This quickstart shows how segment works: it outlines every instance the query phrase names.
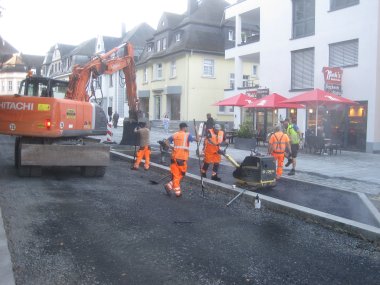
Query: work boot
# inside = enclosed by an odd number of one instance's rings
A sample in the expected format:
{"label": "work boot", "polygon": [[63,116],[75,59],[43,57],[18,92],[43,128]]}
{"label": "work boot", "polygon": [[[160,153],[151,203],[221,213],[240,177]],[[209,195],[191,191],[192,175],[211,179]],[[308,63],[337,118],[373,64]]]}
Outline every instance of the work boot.
{"label": "work boot", "polygon": [[144,167],[144,170],[147,171],[149,170],[149,167]]}
{"label": "work boot", "polygon": [[167,195],[170,196],[171,196],[171,186],[168,184],[170,183],[166,184],[165,183],[164,187]]}
{"label": "work boot", "polygon": [[217,181],[221,181],[221,177],[220,179],[217,175],[218,174],[214,175],[211,176],[211,180]]}
{"label": "work boot", "polygon": [[137,170],[139,169],[135,166],[131,167],[131,170]]}
{"label": "work boot", "polygon": [[289,158],[286,164],[285,163],[285,167],[288,167],[293,161],[293,159]]}
{"label": "work boot", "polygon": [[291,171],[287,174],[290,175],[295,175],[295,169],[291,169]]}
{"label": "work boot", "polygon": [[207,178],[207,177],[206,173],[201,173],[201,177],[206,178]]}
{"label": "work boot", "polygon": [[175,191],[175,194],[177,198],[182,196],[182,192],[180,191]]}

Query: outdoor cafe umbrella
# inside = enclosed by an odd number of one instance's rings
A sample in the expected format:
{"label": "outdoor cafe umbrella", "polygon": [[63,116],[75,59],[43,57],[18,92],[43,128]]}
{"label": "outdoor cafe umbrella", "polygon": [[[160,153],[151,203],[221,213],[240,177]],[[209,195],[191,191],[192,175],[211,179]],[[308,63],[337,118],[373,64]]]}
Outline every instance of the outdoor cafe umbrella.
{"label": "outdoor cafe umbrella", "polygon": [[316,130],[315,134],[317,135],[318,120],[318,106],[321,105],[337,104],[354,105],[359,104],[354,101],[348,99],[320,89],[314,89],[314,90],[306,92],[289,99],[285,100],[284,103],[289,103],[312,104],[316,104]]}
{"label": "outdoor cafe umbrella", "polygon": [[270,108],[274,109],[285,108],[304,108],[304,106],[300,104],[294,103],[283,103],[287,98],[283,96],[276,93],[273,93],[260,99],[254,101],[244,106],[246,108]]}
{"label": "outdoor cafe umbrella", "polygon": [[256,99],[254,98],[242,93],[239,94],[231,97],[230,97],[213,104],[215,106],[234,106],[241,107],[246,105]]}

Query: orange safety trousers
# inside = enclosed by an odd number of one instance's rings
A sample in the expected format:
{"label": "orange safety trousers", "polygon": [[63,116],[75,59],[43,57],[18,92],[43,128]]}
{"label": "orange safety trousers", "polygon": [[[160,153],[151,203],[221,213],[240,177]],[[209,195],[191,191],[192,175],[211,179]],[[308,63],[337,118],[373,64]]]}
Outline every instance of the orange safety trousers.
{"label": "orange safety trousers", "polygon": [[281,176],[283,172],[284,157],[284,153],[278,153],[272,152],[272,156],[274,157],[277,162],[277,167],[276,174],[277,176]]}
{"label": "orange safety trousers", "polygon": [[181,192],[180,183],[184,176],[185,176],[187,169],[187,162],[186,160],[182,160],[172,159],[172,162],[170,167],[172,175],[172,180],[169,184],[176,193],[177,194]]}
{"label": "orange safety trousers", "polygon": [[136,155],[136,160],[134,166],[136,168],[138,168],[143,158],[145,159],[144,167],[145,169],[149,169],[150,163],[150,147],[148,146],[144,146],[146,147],[140,147]]}

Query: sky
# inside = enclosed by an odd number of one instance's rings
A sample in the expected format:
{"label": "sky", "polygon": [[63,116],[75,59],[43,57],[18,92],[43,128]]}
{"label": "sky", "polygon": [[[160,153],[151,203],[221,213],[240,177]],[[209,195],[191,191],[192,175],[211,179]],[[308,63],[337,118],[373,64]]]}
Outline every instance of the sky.
{"label": "sky", "polygon": [[[130,30],[141,23],[146,22],[155,29],[163,12],[170,12],[180,14],[185,13],[187,6],[187,0],[110,0],[106,1],[92,0],[0,0],[0,5],[3,9],[0,19],[0,36],[19,51],[25,54],[40,55],[45,55],[51,47],[58,43],[76,45],[99,35],[121,37],[122,23],[126,24],[126,31]],[[228,0],[229,3],[235,3],[235,0]]]}

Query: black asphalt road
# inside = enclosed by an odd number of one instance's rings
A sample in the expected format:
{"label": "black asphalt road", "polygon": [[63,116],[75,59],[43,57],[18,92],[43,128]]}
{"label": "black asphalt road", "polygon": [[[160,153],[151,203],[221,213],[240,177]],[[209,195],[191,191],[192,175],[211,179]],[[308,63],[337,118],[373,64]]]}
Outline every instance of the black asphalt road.
{"label": "black asphalt road", "polygon": [[[287,173],[287,169],[284,170],[283,178],[278,181],[276,187],[256,190],[254,191],[266,195],[299,205],[341,217],[356,221],[373,226],[380,227],[380,225],[357,194],[349,192],[336,190],[331,188],[293,180],[286,179]],[[231,185],[236,184],[235,178],[231,175],[235,168],[231,165],[220,165],[219,171],[218,175],[222,178],[222,182]],[[199,175],[199,161],[196,159],[189,159],[188,166],[188,172],[194,174]],[[156,151],[152,156],[152,162],[161,163],[161,155]],[[210,165],[207,176],[210,178],[211,174],[211,167]],[[130,155],[134,154],[130,151],[123,151],[122,152]],[[169,166],[169,158],[164,165]],[[122,145],[121,149],[126,149]]]}
{"label": "black asphalt road", "polygon": [[380,251],[374,245],[358,239],[266,209],[256,210],[240,201],[227,208],[225,204],[232,198],[224,194],[208,192],[206,200],[201,197],[198,185],[183,183],[184,194],[182,198],[167,197],[161,185],[152,185],[147,181],[159,178],[161,174],[143,171],[133,172],[129,169],[130,163],[114,158],[104,178],[82,178],[78,168],[60,168],[44,169],[42,178],[18,178],[13,167],[13,143],[9,138],[0,136],[0,204],[5,225],[17,284],[378,284],[378,273],[380,269]]}

